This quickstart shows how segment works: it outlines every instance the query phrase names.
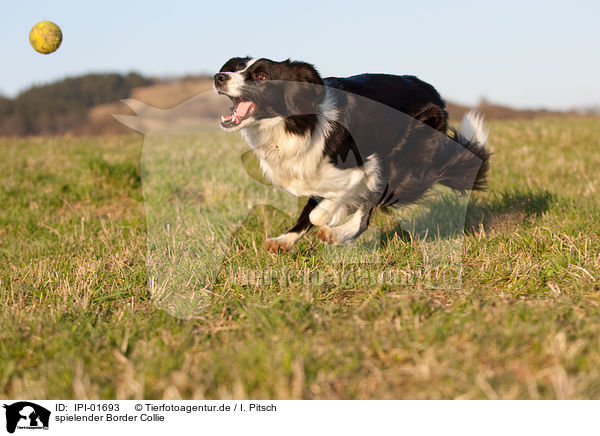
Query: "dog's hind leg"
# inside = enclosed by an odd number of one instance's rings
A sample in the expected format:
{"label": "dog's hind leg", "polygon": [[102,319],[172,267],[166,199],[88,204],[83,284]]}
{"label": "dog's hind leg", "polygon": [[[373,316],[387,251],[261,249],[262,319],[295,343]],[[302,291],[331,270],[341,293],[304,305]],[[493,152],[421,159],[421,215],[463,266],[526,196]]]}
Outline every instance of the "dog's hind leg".
{"label": "dog's hind leg", "polygon": [[266,244],[266,249],[269,251],[274,253],[290,251],[293,247],[297,240],[301,238],[312,226],[309,215],[318,204],[318,202],[314,199],[310,197],[297,220],[296,224],[285,233],[277,237],[267,239]]}
{"label": "dog's hind leg", "polygon": [[318,236],[323,242],[335,245],[344,245],[350,243],[361,235],[368,227],[370,218],[374,207],[370,206],[363,206],[351,215],[350,219],[343,224],[334,227],[324,226],[319,229]]}

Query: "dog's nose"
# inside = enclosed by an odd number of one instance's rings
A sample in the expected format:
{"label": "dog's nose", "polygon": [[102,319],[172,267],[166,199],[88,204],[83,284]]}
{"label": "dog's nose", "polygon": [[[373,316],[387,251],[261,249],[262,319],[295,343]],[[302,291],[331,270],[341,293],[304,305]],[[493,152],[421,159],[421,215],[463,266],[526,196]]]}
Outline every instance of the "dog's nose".
{"label": "dog's nose", "polygon": [[230,79],[230,77],[228,74],[224,73],[217,73],[216,75],[215,73],[214,80],[216,85],[220,85],[224,83]]}

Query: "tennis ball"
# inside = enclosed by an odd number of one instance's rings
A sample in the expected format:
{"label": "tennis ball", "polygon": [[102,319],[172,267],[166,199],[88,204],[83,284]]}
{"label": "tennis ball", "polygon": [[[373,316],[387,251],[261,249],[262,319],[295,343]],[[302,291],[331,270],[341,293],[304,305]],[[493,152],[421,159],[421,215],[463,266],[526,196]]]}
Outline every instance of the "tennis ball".
{"label": "tennis ball", "polygon": [[62,41],[62,33],[59,27],[54,23],[50,21],[41,21],[32,28],[29,37],[30,43],[37,52],[44,54],[52,53],[58,49]]}

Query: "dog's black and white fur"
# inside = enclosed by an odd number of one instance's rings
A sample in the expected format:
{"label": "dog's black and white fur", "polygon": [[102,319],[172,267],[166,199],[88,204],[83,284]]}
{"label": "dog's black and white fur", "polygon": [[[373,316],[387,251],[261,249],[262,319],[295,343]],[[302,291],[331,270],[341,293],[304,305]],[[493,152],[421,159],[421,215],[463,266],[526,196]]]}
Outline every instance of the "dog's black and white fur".
{"label": "dog's black and white fur", "polygon": [[262,171],[273,184],[296,196],[309,197],[295,225],[282,235],[267,240],[268,251],[278,252],[291,250],[296,241],[314,225],[319,227],[318,236],[322,241],[336,245],[349,243],[367,229],[373,208],[413,203],[435,184],[440,183],[462,192],[484,189],[489,155],[486,150],[487,134],[480,117],[473,111],[465,115],[460,132],[448,128],[448,117],[443,100],[433,87],[413,76],[398,76],[382,74],[365,74],[344,78],[333,77],[322,79],[314,67],[308,63],[286,60],[281,62],[246,57],[230,59],[214,77],[215,90],[232,98],[234,106],[231,115],[222,117],[221,127],[229,132],[239,130],[257,155]]}

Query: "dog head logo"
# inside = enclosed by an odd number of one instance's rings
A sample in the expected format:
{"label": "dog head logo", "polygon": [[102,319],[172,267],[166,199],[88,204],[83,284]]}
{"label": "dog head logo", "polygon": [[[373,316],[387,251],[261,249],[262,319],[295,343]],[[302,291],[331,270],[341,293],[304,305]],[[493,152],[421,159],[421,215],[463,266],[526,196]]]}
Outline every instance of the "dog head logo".
{"label": "dog head logo", "polygon": [[14,433],[16,429],[48,429],[50,416],[51,412],[45,408],[34,403],[22,401],[23,402],[17,402],[10,405],[4,405],[6,416],[6,428],[9,433]]}

